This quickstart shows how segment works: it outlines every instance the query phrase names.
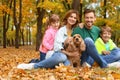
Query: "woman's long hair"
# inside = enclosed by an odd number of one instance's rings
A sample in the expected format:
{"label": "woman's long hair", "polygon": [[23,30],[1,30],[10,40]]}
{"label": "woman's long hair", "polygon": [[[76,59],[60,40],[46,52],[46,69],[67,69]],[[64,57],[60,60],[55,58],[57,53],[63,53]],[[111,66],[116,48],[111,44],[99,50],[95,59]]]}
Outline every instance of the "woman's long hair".
{"label": "woman's long hair", "polygon": [[65,17],[63,19],[63,25],[66,25],[67,24],[67,20],[69,16],[70,17],[72,13],[75,13],[77,17],[77,21],[76,22],[72,27],[72,28],[76,26],[79,22],[80,21],[79,12],[75,10],[69,10],[65,15]]}

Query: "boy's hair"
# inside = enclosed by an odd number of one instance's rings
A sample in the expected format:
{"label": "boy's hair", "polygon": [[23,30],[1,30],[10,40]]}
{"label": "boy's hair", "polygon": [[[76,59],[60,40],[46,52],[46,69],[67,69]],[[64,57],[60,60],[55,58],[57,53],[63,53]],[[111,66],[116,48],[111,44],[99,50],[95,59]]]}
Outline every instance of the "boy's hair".
{"label": "boy's hair", "polygon": [[88,13],[93,12],[95,16],[95,10],[89,9],[85,9],[84,11],[84,15]]}
{"label": "boy's hair", "polygon": [[100,31],[100,35],[101,34],[106,31],[112,33],[112,29],[108,26],[102,26]]}

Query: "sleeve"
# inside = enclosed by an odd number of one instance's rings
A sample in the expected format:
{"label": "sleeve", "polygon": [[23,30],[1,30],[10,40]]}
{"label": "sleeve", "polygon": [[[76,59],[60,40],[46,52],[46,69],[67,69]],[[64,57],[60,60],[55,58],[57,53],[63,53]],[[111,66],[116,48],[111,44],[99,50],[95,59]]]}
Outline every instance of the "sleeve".
{"label": "sleeve", "polygon": [[54,51],[61,51],[59,50],[63,49],[64,37],[64,33],[63,29],[59,29],[56,35],[54,45]]}
{"label": "sleeve", "polygon": [[95,46],[99,54],[101,55],[103,50],[105,50],[105,47],[103,43],[102,45],[102,41],[101,38],[98,38],[95,42]]}
{"label": "sleeve", "polygon": [[50,31],[48,29],[45,33],[45,34],[43,38],[43,43],[42,43],[44,47],[48,49],[48,50],[52,50],[53,49],[53,45],[50,44],[50,40],[52,39],[52,35]]}
{"label": "sleeve", "polygon": [[72,34],[73,37],[75,34],[80,34],[82,38],[84,38],[83,33],[83,27],[82,29],[78,26],[74,28]]}
{"label": "sleeve", "polygon": [[110,50],[111,50],[117,47],[115,43],[110,39]]}

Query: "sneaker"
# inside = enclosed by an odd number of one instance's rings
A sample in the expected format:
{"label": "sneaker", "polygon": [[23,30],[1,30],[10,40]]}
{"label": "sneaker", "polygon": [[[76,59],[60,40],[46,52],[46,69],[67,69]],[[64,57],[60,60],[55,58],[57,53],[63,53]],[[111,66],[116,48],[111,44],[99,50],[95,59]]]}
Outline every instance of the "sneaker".
{"label": "sneaker", "polygon": [[111,67],[120,68],[120,62],[115,62],[108,64],[108,67]]}
{"label": "sneaker", "polygon": [[27,63],[37,63],[41,61],[38,59],[33,59],[31,60]]}
{"label": "sneaker", "polygon": [[31,63],[27,64],[23,63],[21,64],[20,64],[16,67],[19,69],[25,69],[30,70],[34,68],[34,64],[36,63]]}
{"label": "sneaker", "polygon": [[86,62],[85,61],[82,65],[82,67],[86,67],[90,68],[92,66]]}

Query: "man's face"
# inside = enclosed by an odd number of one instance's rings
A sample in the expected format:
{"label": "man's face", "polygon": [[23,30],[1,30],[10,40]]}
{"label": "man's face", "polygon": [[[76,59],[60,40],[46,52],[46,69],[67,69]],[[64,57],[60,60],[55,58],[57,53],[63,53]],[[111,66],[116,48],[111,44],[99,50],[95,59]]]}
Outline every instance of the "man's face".
{"label": "man's face", "polygon": [[92,26],[96,19],[96,17],[94,13],[92,12],[88,13],[86,13],[85,16],[85,23],[87,28],[90,29],[91,29]]}

